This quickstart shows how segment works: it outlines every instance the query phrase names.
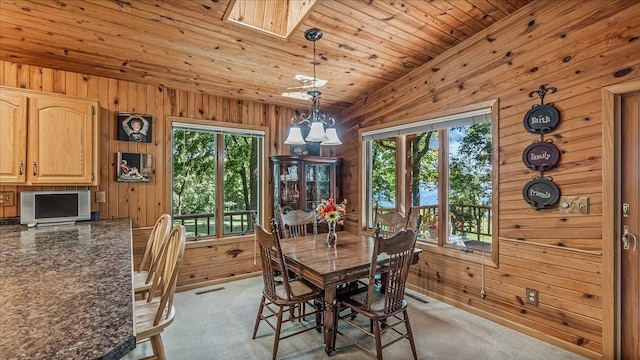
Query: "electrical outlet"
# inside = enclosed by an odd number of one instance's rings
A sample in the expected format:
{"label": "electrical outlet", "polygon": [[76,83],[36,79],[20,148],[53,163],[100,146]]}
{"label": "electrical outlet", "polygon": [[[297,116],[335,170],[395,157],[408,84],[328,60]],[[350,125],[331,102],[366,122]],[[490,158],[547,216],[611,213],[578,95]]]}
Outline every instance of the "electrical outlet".
{"label": "electrical outlet", "polygon": [[526,291],[526,297],[527,303],[532,304],[530,305],[538,306],[538,290],[527,288]]}
{"label": "electrical outlet", "polygon": [[95,194],[95,202],[98,203],[105,203],[106,201],[105,191],[97,191]]}
{"label": "electrical outlet", "polygon": [[11,207],[15,205],[15,192],[13,191],[2,191],[4,192],[0,192],[0,206],[3,207]]}

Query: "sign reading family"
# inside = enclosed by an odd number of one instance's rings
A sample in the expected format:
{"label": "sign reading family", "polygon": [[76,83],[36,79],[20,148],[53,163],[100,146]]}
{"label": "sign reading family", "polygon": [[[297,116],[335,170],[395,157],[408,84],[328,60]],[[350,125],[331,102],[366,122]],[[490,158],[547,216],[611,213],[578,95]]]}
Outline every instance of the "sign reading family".
{"label": "sign reading family", "polygon": [[560,156],[559,150],[552,144],[550,140],[545,141],[535,141],[524,150],[522,160],[527,167],[538,171],[545,171],[551,169],[558,163]]}

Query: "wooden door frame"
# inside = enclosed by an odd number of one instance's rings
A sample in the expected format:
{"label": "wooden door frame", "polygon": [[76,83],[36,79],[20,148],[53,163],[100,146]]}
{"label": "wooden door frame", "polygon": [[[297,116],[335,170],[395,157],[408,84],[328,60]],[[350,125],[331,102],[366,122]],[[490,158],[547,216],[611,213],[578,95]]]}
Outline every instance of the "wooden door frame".
{"label": "wooden door frame", "polygon": [[603,333],[602,356],[606,359],[612,359],[616,357],[619,349],[619,325],[617,317],[619,313],[617,306],[619,294],[617,275],[619,268],[617,251],[618,246],[620,214],[619,199],[620,183],[619,150],[619,136],[620,110],[618,105],[620,96],[631,92],[640,91],[640,81],[635,81],[602,88],[602,120],[603,154],[602,182],[603,190],[602,221],[603,278],[603,324]]}

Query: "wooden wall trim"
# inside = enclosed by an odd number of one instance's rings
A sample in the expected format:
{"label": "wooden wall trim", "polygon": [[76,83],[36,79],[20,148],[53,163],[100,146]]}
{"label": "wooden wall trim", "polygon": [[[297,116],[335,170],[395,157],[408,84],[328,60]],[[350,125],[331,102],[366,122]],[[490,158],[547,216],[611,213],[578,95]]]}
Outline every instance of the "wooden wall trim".
{"label": "wooden wall trim", "polygon": [[223,245],[234,244],[242,242],[253,241],[255,237],[252,235],[243,235],[241,236],[227,237],[219,239],[209,238],[205,238],[200,240],[194,241],[188,241],[186,245],[187,248],[194,248],[214,246],[219,245]]}
{"label": "wooden wall trim", "polygon": [[602,229],[603,233],[603,268],[604,274],[603,293],[611,295],[603,298],[603,358],[615,358],[618,353],[618,341],[617,306],[619,291],[616,286],[617,282],[616,273],[617,254],[616,252],[619,247],[619,238],[620,234],[618,225],[620,213],[619,204],[619,145],[619,110],[616,105],[617,99],[620,95],[640,90],[640,80],[625,83],[602,88],[602,125],[603,147],[603,169],[602,173],[603,193]]}
{"label": "wooden wall trim", "polygon": [[246,279],[261,276],[261,271],[253,272],[245,274],[236,275],[231,277],[223,278],[185,285],[180,286],[176,286],[176,292],[180,292],[192,290],[206,287],[211,286],[218,285],[234,281]]}
{"label": "wooden wall trim", "polygon": [[591,255],[599,257],[603,255],[603,251],[595,251],[578,249],[570,248],[554,245],[539,243],[531,242],[527,242],[522,240],[504,237],[499,237],[499,240],[502,241],[519,244],[524,244],[530,246],[541,247],[545,247],[550,249],[554,249],[556,251],[565,252],[569,254],[578,253],[582,253],[587,255]]}

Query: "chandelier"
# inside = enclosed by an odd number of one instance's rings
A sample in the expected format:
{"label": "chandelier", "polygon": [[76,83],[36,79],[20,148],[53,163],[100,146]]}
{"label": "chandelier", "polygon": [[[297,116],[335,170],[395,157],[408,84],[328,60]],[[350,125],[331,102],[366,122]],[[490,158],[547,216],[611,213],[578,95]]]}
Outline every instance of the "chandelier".
{"label": "chandelier", "polygon": [[[313,28],[305,31],[305,38],[313,43],[313,78],[312,89],[306,93],[310,96],[308,113],[302,112],[299,116],[294,115],[291,119],[291,127],[287,138],[284,143],[291,145],[302,145],[308,142],[320,142],[320,145],[340,145],[342,143],[338,137],[335,127],[335,119],[320,112],[319,105],[319,97],[321,94],[317,87],[316,72],[316,41],[322,38],[323,32],[319,29]],[[306,138],[303,138],[300,125],[305,124],[311,128]],[[325,124],[327,127],[325,131]]]}

